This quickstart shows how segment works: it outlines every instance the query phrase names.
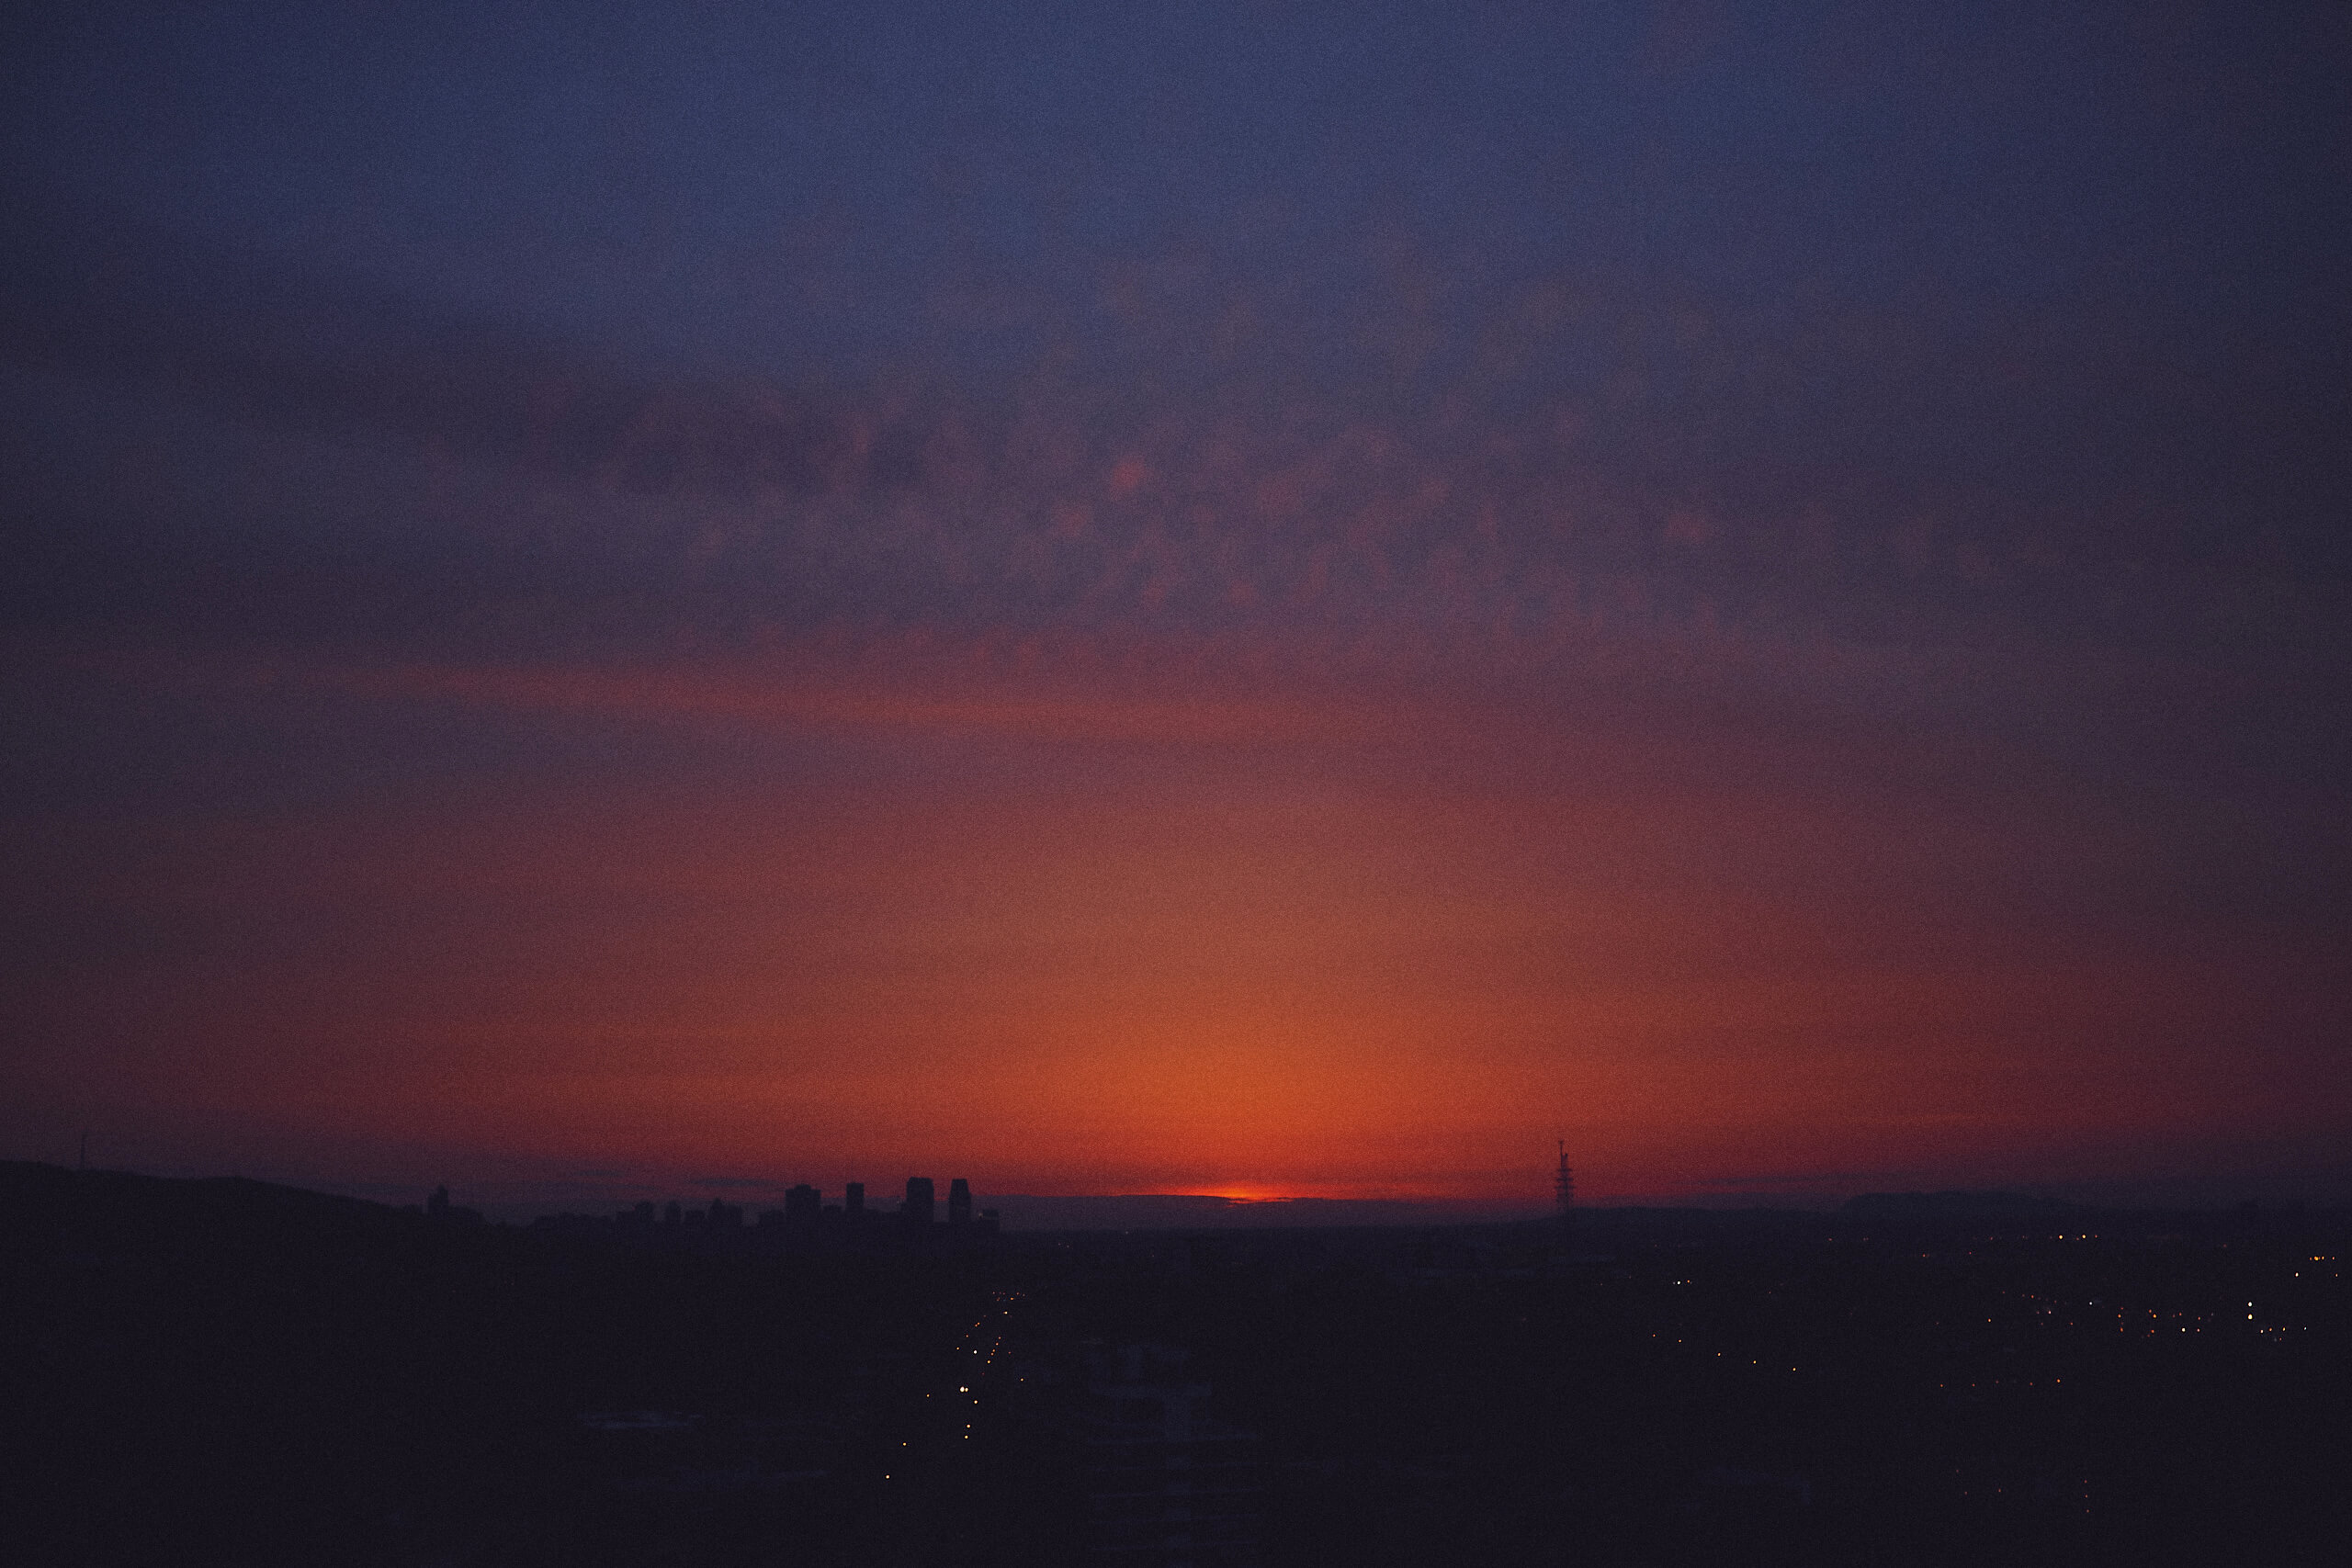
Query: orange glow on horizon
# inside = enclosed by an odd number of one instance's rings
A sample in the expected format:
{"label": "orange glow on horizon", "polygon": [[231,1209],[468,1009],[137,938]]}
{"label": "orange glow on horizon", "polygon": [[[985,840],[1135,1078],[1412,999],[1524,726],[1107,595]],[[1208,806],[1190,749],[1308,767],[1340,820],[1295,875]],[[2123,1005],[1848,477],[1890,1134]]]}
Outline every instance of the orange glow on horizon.
{"label": "orange glow on horizon", "polygon": [[[194,1119],[288,1150],[481,1150],[539,1170],[621,1169],[632,1179],[863,1180],[880,1192],[910,1172],[967,1175],[987,1191],[1440,1199],[1541,1209],[1554,1136],[1566,1134],[1588,1200],[1859,1174],[2048,1168],[2059,1150],[2132,1148],[2184,1135],[2301,1136],[2321,1099],[2291,1073],[2260,1080],[2199,1043],[2250,1016],[2287,1016],[2249,980],[2306,962],[2293,953],[2170,953],[2026,924],[1974,893],[2052,863],[2029,799],[1919,800],[1895,748],[1892,785],[1824,790],[1734,736],[1616,741],[1615,718],[1532,739],[1468,710],[1430,731],[1321,728],[1275,746],[1276,707],[1237,712],[1215,692],[1148,714],[1147,747],[1113,721],[999,721],[1032,709],[909,705],[838,773],[523,781],[379,805],[60,840],[93,897],[166,911],[189,932],[245,932],[232,970],[189,948],[101,1013],[174,1047],[85,1067],[75,1088],[123,1107],[126,1126]],[[556,682],[627,733],[638,703],[741,716],[730,675],[699,697],[678,676],[650,691]],[[541,697],[492,682],[422,684],[492,706]],[[2066,853],[2101,828],[2063,820]]]}

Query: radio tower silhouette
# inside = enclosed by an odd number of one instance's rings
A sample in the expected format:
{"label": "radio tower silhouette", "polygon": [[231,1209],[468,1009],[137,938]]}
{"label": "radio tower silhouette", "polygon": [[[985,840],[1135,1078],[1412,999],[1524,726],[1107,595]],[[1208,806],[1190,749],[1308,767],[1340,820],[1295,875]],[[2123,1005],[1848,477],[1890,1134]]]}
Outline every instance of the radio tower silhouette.
{"label": "radio tower silhouette", "polygon": [[1555,1202],[1563,1240],[1570,1239],[1573,1230],[1575,1194],[1573,1173],[1566,1152],[1565,1140],[1558,1140],[1558,1160],[1555,1180]]}

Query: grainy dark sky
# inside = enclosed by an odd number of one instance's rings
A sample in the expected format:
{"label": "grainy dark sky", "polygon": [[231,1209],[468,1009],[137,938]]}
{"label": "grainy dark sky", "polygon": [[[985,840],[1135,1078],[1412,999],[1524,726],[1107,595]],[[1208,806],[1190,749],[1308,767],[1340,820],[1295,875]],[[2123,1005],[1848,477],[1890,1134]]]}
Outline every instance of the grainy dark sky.
{"label": "grainy dark sky", "polygon": [[59,1158],[86,1124],[119,1163],[397,1189],[433,1178],[511,1203],[618,1197],[678,1180],[875,1179],[951,1165],[993,1191],[1188,1191],[1540,1201],[1551,1138],[1570,1137],[1599,1197],[1988,1184],[2219,1199],[2347,1190],[2352,547],[2346,545],[2352,30],[2341,7],[1699,6],[60,6],[13,19],[0,52],[0,492],[6,985],[0,1149]]}

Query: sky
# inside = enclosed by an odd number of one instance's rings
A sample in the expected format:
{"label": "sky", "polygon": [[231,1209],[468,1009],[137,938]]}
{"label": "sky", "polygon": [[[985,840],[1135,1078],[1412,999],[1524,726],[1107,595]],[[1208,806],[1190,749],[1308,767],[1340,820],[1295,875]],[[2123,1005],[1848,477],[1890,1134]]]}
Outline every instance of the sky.
{"label": "sky", "polygon": [[253,1177],[412,1199],[435,1182],[499,1211],[966,1175],[982,1195],[1168,1193],[1540,1210],[1564,1139],[1587,1202],[1829,1201],[1863,1190],[2003,1187],[2116,1201],[2352,1201],[2352,20],[2340,6],[594,5],[28,6],[0,26],[0,1156]]}

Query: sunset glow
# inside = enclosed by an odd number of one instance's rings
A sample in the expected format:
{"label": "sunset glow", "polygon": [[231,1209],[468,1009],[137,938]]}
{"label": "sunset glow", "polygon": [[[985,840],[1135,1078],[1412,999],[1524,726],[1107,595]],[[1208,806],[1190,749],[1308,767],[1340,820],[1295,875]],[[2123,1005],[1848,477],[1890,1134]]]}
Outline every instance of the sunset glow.
{"label": "sunset glow", "polygon": [[[2009,96],[2013,41],[1971,24],[1925,42],[1781,20],[1719,46],[1666,26],[1516,19],[1483,44],[1385,12],[1346,62],[1287,22],[1254,43],[1186,22],[1146,51],[1083,34],[969,87],[972,18],[936,15],[842,35],[775,13],[721,48],[668,23],[607,62],[642,130],[615,130],[582,56],[453,18],[271,24],[253,39],[159,19],[125,42],[61,33],[47,85],[8,114],[45,172],[15,197],[40,236],[8,293],[7,903],[6,1152],[174,1172],[262,1174],[387,1196],[446,1182],[496,1211],[967,1175],[979,1193],[1420,1200],[1506,1213],[1540,1210],[1561,1138],[1589,1201],[1716,1201],[1968,1185],[2193,1197],[2344,1190],[2349,958],[2342,434],[2343,312],[2312,303],[2343,204],[2284,152],[2267,197],[2240,197],[2224,145],[2292,144],[2293,82],[2106,39],[2047,51],[2121,96]],[[121,48],[186,89],[138,127],[101,92]],[[910,88],[792,88],[751,60]],[[385,99],[372,132],[341,117],[351,70]]]}

